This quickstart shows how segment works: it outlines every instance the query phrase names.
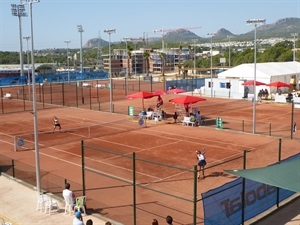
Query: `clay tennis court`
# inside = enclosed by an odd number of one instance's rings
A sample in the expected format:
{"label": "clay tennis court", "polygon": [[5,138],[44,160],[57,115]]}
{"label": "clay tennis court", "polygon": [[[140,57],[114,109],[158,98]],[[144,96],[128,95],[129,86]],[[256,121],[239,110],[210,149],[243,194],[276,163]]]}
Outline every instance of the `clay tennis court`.
{"label": "clay tennis court", "polygon": [[[132,186],[123,181],[132,181],[132,153],[136,153],[136,158],[141,159],[136,162],[136,178],[138,184],[157,190],[156,192],[143,188],[137,187],[137,224],[149,224],[154,217],[163,224],[166,215],[172,215],[175,220],[174,224],[192,224],[193,204],[183,199],[193,200],[193,167],[197,162],[195,151],[206,148],[207,163],[205,174],[207,178],[197,181],[197,199],[201,200],[201,193],[217,187],[236,178],[222,171],[226,169],[241,169],[243,165],[243,154],[247,149],[247,168],[262,167],[278,161],[279,138],[282,138],[282,159],[286,158],[299,152],[299,131],[293,133],[293,139],[290,138],[291,132],[291,116],[292,112],[290,104],[277,104],[266,102],[257,104],[257,134],[251,135],[252,123],[252,102],[240,100],[217,99],[204,97],[208,100],[192,105],[199,108],[205,117],[206,123],[199,127],[183,126],[179,123],[174,125],[171,116],[175,110],[175,106],[167,101],[178,95],[163,95],[164,103],[163,109],[168,113],[166,121],[159,122],[147,121],[146,126],[139,126],[136,118],[126,115],[127,106],[134,106],[136,115],[141,108],[141,99],[130,100],[122,97],[123,90],[119,98],[114,101],[114,105],[125,110],[124,114],[111,114],[107,112],[99,112],[86,109],[52,106],[38,111],[40,167],[43,172],[41,176],[42,182],[55,182],[43,178],[50,174],[65,178],[77,184],[82,184],[81,171],[81,139],[88,146],[93,146],[101,151],[85,147],[85,166],[89,169],[86,173],[87,205],[101,214],[124,224],[133,224]],[[30,165],[35,166],[34,150],[14,151],[14,137],[22,137],[29,146],[33,138],[33,118],[32,113],[28,112],[6,113],[1,115],[0,140],[1,154]],[[52,119],[54,115],[58,117],[62,126],[62,131],[51,132],[53,126]],[[199,201],[197,207],[197,224],[203,224],[203,216],[202,201]],[[6,108],[20,105],[20,100],[11,99],[4,102]],[[215,117],[221,117],[224,123],[222,129],[215,129]],[[157,98],[145,99],[145,106],[154,106]],[[298,119],[300,115],[300,110],[295,108],[293,112],[294,118]],[[108,96],[108,90],[101,95]],[[164,191],[170,195],[159,193]],[[63,184],[57,184],[58,188]]]}

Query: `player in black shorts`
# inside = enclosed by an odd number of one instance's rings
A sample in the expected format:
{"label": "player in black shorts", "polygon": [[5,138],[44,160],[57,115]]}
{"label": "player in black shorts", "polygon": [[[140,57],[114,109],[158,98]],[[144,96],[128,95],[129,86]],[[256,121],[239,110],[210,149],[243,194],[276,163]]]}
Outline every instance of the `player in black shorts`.
{"label": "player in black shorts", "polygon": [[54,115],[53,122],[54,123],[53,132],[56,128],[56,127],[60,128],[58,129],[61,130],[61,126],[59,121],[57,117],[55,116]]}

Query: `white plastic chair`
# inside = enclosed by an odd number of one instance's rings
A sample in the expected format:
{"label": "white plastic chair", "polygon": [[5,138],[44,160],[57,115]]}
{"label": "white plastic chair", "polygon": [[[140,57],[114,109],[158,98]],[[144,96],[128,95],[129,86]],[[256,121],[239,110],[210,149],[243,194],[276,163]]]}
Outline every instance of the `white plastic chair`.
{"label": "white plastic chair", "polygon": [[65,196],[64,194],[63,198],[64,196],[65,206],[65,213],[66,215],[68,211],[71,216],[72,214],[73,209],[72,211],[73,205],[73,200],[71,196]]}
{"label": "white plastic chair", "polygon": [[81,196],[76,198],[76,203],[74,207],[74,212],[75,210],[80,211],[82,210],[85,215],[86,213],[85,205],[86,201],[86,196]]}
{"label": "white plastic chair", "polygon": [[45,207],[45,198],[44,194],[41,193],[37,195],[37,206],[36,210],[38,211],[42,210],[40,211],[43,211]]}
{"label": "white plastic chair", "polygon": [[54,199],[50,196],[46,195],[44,195],[45,203],[45,213],[51,215],[51,211],[55,208],[57,211],[59,208],[58,204],[56,200],[52,200]]}
{"label": "white plastic chair", "polygon": [[147,111],[147,113],[146,118],[150,120],[152,119],[153,113],[152,111]]}

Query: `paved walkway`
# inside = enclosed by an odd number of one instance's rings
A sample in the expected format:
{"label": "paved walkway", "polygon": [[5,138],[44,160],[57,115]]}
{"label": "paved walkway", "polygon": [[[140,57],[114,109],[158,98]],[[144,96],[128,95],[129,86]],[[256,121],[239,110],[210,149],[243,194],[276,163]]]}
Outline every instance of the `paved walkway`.
{"label": "paved walkway", "polygon": [[[296,197],[298,198],[292,200],[279,208],[274,207],[264,214],[268,214],[267,216],[263,217],[255,222],[249,224],[254,225],[300,225],[300,196]],[[275,210],[271,213],[270,212],[271,210]]]}
{"label": "paved walkway", "polygon": [[[36,211],[36,191],[31,187],[27,186],[15,179],[1,175],[0,176],[0,224],[2,224],[1,217],[6,222],[10,222],[14,225],[33,225],[37,224],[39,225],[43,224],[71,225],[73,220],[74,216],[66,215],[64,213],[64,201],[59,202],[59,211],[53,210],[51,215],[45,214],[46,212]],[[270,215],[258,221],[254,222],[249,221],[247,224],[258,225],[264,225],[268,224],[277,225],[300,225],[300,196],[294,200],[277,210],[276,210]],[[85,223],[88,219],[92,219],[94,225],[105,225],[105,222],[111,220],[97,215],[84,215],[83,218]],[[120,225],[119,223],[112,221],[112,225]]]}
{"label": "paved walkway", "polygon": [[[1,175],[0,176],[0,224],[4,224],[1,218],[6,222],[10,222],[14,225],[29,225],[42,224],[71,225],[74,217],[74,215],[64,215],[64,202],[62,201],[59,202],[59,211],[53,210],[51,215],[44,213],[46,212],[36,211],[37,202],[36,191],[32,187],[26,186],[22,183],[17,180]],[[94,225],[105,225],[106,221],[109,221],[109,219],[94,215],[83,215],[84,222],[85,224],[88,219],[92,219]],[[112,221],[110,221],[115,225],[118,224]]]}

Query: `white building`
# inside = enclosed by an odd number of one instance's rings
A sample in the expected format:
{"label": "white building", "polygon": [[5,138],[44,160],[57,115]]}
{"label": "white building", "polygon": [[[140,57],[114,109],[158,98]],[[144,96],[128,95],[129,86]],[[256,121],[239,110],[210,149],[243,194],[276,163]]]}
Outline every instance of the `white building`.
{"label": "white building", "polygon": [[[246,87],[242,85],[245,81],[254,80],[254,63],[250,64],[242,64],[233,68],[227,70],[218,74],[218,78],[213,78],[213,97],[224,97],[240,99],[244,96],[245,89]],[[300,80],[300,63],[295,61],[291,62],[278,62],[260,63],[256,63],[256,81],[262,82],[268,84],[272,82],[279,81],[291,84],[291,89],[299,90]],[[210,87],[211,79],[209,78],[205,80],[205,86],[202,90],[203,94],[207,95],[211,95],[211,89]],[[271,93],[276,93],[277,88],[263,85],[261,86],[256,86],[256,95],[262,89],[267,89]],[[248,86],[250,95],[253,92],[253,86]],[[280,88],[284,92],[288,92],[290,88]]]}

